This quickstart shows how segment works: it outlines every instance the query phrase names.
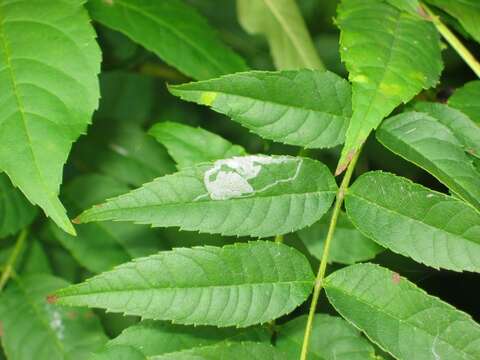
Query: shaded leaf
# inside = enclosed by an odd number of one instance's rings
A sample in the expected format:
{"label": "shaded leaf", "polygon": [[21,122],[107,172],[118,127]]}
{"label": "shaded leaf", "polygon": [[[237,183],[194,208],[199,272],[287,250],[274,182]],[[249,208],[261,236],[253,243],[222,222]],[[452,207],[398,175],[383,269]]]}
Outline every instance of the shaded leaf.
{"label": "shaded leaf", "polygon": [[199,127],[195,128],[190,126],[174,122],[162,122],[156,124],[149,130],[149,134],[166,147],[169,153],[175,161],[179,169],[200,163],[237,156],[246,155],[245,151],[241,146],[232,144],[218,135],[210,132]]}
{"label": "shaded leaf", "polygon": [[251,155],[202,164],[185,169],[175,174],[159,178],[131,192],[109,200],[82,213],[76,221],[82,222],[103,221],[107,220],[126,221],[164,227],[177,226],[184,230],[230,235],[264,237],[291,232],[312,224],[326,212],[332,203],[337,187],[333,177],[326,166],[312,159],[281,156]]}
{"label": "shaded leaf", "polygon": [[412,258],[417,261],[436,268],[443,268],[458,271],[466,270],[480,272],[480,213],[464,202],[443,194],[432,191],[401,177],[386,173],[378,172],[370,172],[361,176],[348,191],[345,204],[348,216],[359,230],[380,244],[395,252]]}
{"label": "shaded leaf", "polygon": [[239,21],[243,28],[250,34],[262,34],[267,38],[275,65],[278,70],[289,70],[306,68],[315,69],[323,69],[324,67],[317,53],[295,0],[237,0],[237,8]]}
{"label": "shaded leaf", "polygon": [[[311,342],[309,349],[308,358],[314,360],[370,360],[375,359],[375,353],[373,348],[366,339],[361,336],[361,333],[343,319],[325,314],[316,314],[312,325]],[[296,359],[300,357],[307,317],[303,315],[292,320],[280,326],[277,337],[276,347],[284,353],[288,359]]]}
{"label": "shaded leaf", "polygon": [[296,71],[269,72],[255,71],[231,75],[207,81],[170,86],[170,91],[184,100],[190,101],[209,106],[214,110],[226,115],[262,137],[288,144],[312,148],[332,147],[343,142],[351,111],[351,91],[348,82],[333,73],[309,70],[300,70]]}
{"label": "shaded leaf", "polygon": [[[51,226],[52,232],[58,240],[72,255],[79,263],[89,270],[95,273],[109,270],[115,266],[137,257],[148,255],[166,247],[159,235],[147,227],[124,223],[105,222],[76,225],[77,237],[71,236]],[[63,198],[70,212],[74,214],[85,208],[107,199],[129,191],[129,188],[125,185],[105,176],[92,174],[76,177],[65,189]]]}
{"label": "shaded leaf", "polygon": [[243,329],[204,327],[189,327],[162,322],[147,320],[124,330],[117,338],[111,340],[107,343],[107,347],[117,346],[120,345],[133,347],[147,357],[153,357],[161,355],[177,353],[190,349],[218,344],[223,342],[246,341],[269,342],[270,334],[266,328],[256,327]]}
{"label": "shaded leaf", "polygon": [[14,184],[19,187],[31,202],[40,206],[61,228],[70,233],[74,230],[58,198],[59,186],[62,180],[62,171],[72,144],[85,130],[98,103],[99,92],[97,76],[100,69],[100,52],[95,40],[95,33],[83,8],[83,1],[42,0],[33,2],[29,0],[21,0],[13,2],[1,2],[0,9],[2,16],[0,23],[1,42],[0,59],[0,92],[2,96],[2,112],[0,116],[0,168],[6,172]]}
{"label": "shaded leaf", "polygon": [[[344,212],[341,212],[338,218],[334,235],[329,252],[329,262],[335,262],[345,264],[350,264],[371,259],[384,249],[360,233],[352,224]],[[321,218],[322,219],[311,226],[298,231],[299,236],[311,254],[320,260],[323,253],[324,242],[326,238],[331,217],[331,211]]]}
{"label": "shaded leaf", "polygon": [[465,151],[472,155],[480,158],[480,128],[467,116],[460,111],[450,107],[444,104],[423,102],[415,103],[415,110],[426,113],[440,122],[444,125],[449,128],[449,129],[463,146]]}
{"label": "shaded leaf", "polygon": [[8,360],[62,360],[66,359],[83,360],[92,351],[99,349],[107,340],[96,317],[90,310],[72,310],[60,307],[47,303],[46,296],[53,291],[68,284],[62,279],[47,275],[31,275],[21,279],[17,278],[0,297],[0,317],[3,331],[2,342]]}
{"label": "shaded leaf", "polygon": [[340,314],[364,332],[374,342],[398,359],[446,359],[453,360],[468,359],[472,360],[480,358],[480,327],[469,316],[437,298],[429,295],[404,278],[389,270],[373,264],[356,264],[335,272],[326,278],[324,287],[330,301]]}
{"label": "shaded leaf", "polygon": [[311,292],[314,277],[307,259],[298,251],[281,244],[260,241],[244,244],[228,245],[222,248],[208,246],[192,248],[179,248],[145,258],[138,259],[92,278],[83,283],[56,292],[57,301],[61,304],[76,306],[84,306],[105,308],[109,311],[141,316],[148,319],[169,320],[183,324],[190,324],[245,327],[251,325],[266,322],[288,313],[304,302]]}
{"label": "shaded leaf", "polygon": [[30,224],[34,219],[37,213],[37,211],[27,200],[20,191],[13,186],[6,175],[0,173],[0,239],[14,234]]}
{"label": "shaded leaf", "polygon": [[373,129],[401,103],[406,103],[422,90],[434,86],[438,81],[442,69],[439,36],[433,25],[417,16],[399,10],[377,0],[343,0],[338,9],[337,22],[341,30],[340,49],[342,58],[349,72],[349,78],[353,85],[353,113],[347,133],[345,143],[336,173],[342,172]]}
{"label": "shaded leaf", "polygon": [[463,87],[456,90],[452,96],[448,99],[448,105],[458,109],[469,116],[475,122],[480,125],[480,104],[478,100],[480,97],[480,80],[477,80],[466,83]]}
{"label": "shaded leaf", "polygon": [[448,128],[427,114],[414,112],[408,112],[390,118],[384,122],[377,132],[377,139],[391,151],[424,169],[434,176],[462,199],[469,202],[480,210],[480,175],[474,167],[471,159],[465,152],[461,144]]}
{"label": "shaded leaf", "polygon": [[123,33],[149,50],[153,52],[170,65],[175,67],[187,75],[198,80],[211,78],[230,73],[247,70],[247,67],[242,59],[230,49],[223,45],[216,33],[209,25],[206,20],[193,9],[179,0],[157,1],[153,3],[149,0],[117,0],[113,1],[95,0],[89,0],[88,5],[89,12],[94,19],[105,25]]}
{"label": "shaded leaf", "polygon": [[425,0],[429,3],[438,7],[458,20],[464,28],[476,41],[480,43],[480,2],[477,0]]}

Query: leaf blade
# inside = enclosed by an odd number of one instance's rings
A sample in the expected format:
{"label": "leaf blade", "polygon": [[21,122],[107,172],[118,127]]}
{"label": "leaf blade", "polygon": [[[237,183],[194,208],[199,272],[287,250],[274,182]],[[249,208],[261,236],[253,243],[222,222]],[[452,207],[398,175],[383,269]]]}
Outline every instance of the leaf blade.
{"label": "leaf blade", "polygon": [[230,117],[253,132],[265,138],[289,144],[310,148],[332,147],[343,142],[351,111],[351,91],[348,82],[333,73],[302,69],[304,70],[275,72],[255,71],[227,76],[203,82],[185,84],[169,87],[171,93],[185,100],[208,106],[214,110]]}
{"label": "leaf blade", "polygon": [[[311,292],[314,277],[309,264],[305,257],[294,249],[276,243],[259,241],[246,244],[227,245],[222,248],[205,246],[189,249],[179,248],[119,266],[114,270],[97,276],[86,282],[56,292],[57,303],[73,306],[86,306],[106,308],[110,311],[140,315],[145,319],[171,320],[181,324],[191,324],[244,327],[268,321],[291,311],[306,299]],[[106,281],[111,281],[106,287]]]}
{"label": "leaf blade", "polygon": [[406,279],[387,269],[374,264],[356,264],[335,272],[326,279],[325,286],[328,298],[340,314],[366,333],[369,338],[397,358],[402,359],[418,358],[427,359],[447,358],[452,359],[476,359],[479,355],[480,327],[469,316],[436,298],[427,294]]}
{"label": "leaf blade", "polygon": [[452,96],[448,99],[448,105],[458,109],[469,116],[469,117],[479,125],[480,125],[480,106],[476,100],[480,97],[480,80],[476,80],[467,83],[463,87],[456,90]]}
{"label": "leaf blade", "polygon": [[[431,87],[437,83],[442,68],[439,37],[433,25],[416,16],[399,10],[387,4],[372,0],[343,0],[338,9],[337,22],[341,31],[341,57],[349,72],[349,79],[353,84],[353,113],[347,133],[345,145],[335,174],[341,174],[372,130],[376,129],[380,122],[399,105],[408,101],[421,90]],[[421,37],[416,36],[421,33]]]}

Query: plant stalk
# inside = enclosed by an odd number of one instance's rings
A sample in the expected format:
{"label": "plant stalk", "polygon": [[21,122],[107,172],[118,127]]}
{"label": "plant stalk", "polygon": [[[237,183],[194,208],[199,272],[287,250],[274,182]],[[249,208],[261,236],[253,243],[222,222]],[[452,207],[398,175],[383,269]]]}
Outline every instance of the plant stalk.
{"label": "plant stalk", "polygon": [[20,253],[23,248],[25,242],[28,235],[28,227],[22,230],[17,238],[14,248],[7,261],[4,267],[3,273],[0,278],[0,292],[2,291],[9,279],[14,269],[16,261]]}
{"label": "plant stalk", "polygon": [[480,76],[480,63],[455,35],[440,19],[436,14],[432,12],[427,5],[423,4],[421,6],[428,16],[428,19],[431,20],[439,32],[442,36],[452,47],[479,78]]}
{"label": "plant stalk", "polygon": [[307,358],[309,344],[315,312],[320,294],[323,287],[323,281],[325,276],[328,260],[329,252],[338,219],[344,199],[345,193],[348,188],[352,175],[360,153],[360,149],[352,159],[342,180],[341,184],[337,193],[334,208],[330,222],[319,268],[315,281],[315,284],[310,307],[306,326],[305,330],[300,359],[302,360],[306,360]]}

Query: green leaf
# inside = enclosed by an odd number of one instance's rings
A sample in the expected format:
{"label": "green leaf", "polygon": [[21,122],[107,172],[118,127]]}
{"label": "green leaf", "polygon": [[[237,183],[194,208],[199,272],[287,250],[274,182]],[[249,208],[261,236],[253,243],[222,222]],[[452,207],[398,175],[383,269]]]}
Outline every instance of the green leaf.
{"label": "green leaf", "polygon": [[[71,236],[51,226],[52,232],[56,238],[72,255],[79,263],[92,272],[96,273],[108,270],[115,266],[128,261],[136,257],[145,256],[166,248],[158,234],[145,226],[139,226],[134,224],[105,222],[101,223],[82,224],[76,226],[77,237]],[[65,188],[63,199],[71,214],[76,214],[83,209],[91,206],[108,198],[114,197],[129,191],[127,186],[103,175],[91,174],[77,177],[69,184]]]}
{"label": "green leaf", "polygon": [[408,112],[393,117],[384,122],[377,132],[377,139],[392,152],[421,167],[434,176],[462,199],[469,202],[480,210],[480,175],[474,167],[471,158],[465,153],[462,145],[447,127],[427,114],[414,112]]}
{"label": "green leaf", "polygon": [[269,72],[255,71],[231,75],[212,80],[169,87],[170,91],[184,100],[190,101],[209,106],[214,110],[228,116],[262,137],[288,144],[311,148],[331,147],[342,143],[351,113],[351,92],[349,83],[333,73],[309,70],[300,70],[296,71]]}
{"label": "green leaf", "polygon": [[458,20],[464,28],[476,41],[480,43],[480,2],[477,0],[425,0],[429,3],[438,7]]}
{"label": "green leaf", "polygon": [[[367,340],[363,338],[357,330],[343,319],[325,314],[316,314],[313,323],[311,337],[312,339],[308,354],[308,359],[315,360],[371,360],[375,359],[375,355],[374,350]],[[284,353],[288,359],[297,359],[300,357],[307,317],[303,315],[280,326],[277,335],[276,347]]]}
{"label": "green leaf", "polygon": [[457,271],[471,271],[480,272],[480,213],[464,202],[443,194],[435,192],[401,177],[386,173],[378,172],[369,172],[359,178],[347,192],[345,204],[348,216],[360,231],[380,244],[398,253],[435,268],[442,268]]}
{"label": "green leaf", "polygon": [[[29,235],[26,240],[26,244],[21,248],[14,264],[15,273],[23,275],[28,274],[43,273],[47,274],[51,273],[49,261],[41,244],[38,240]],[[12,243],[12,245],[4,248],[0,248],[0,268],[5,265],[8,259],[15,247],[15,243]]]}
{"label": "green leaf", "polygon": [[76,221],[80,222],[103,221],[107,220],[126,221],[164,227],[176,226],[183,230],[243,236],[265,237],[292,232],[314,223],[328,210],[333,201],[337,187],[333,177],[326,166],[319,162],[308,158],[281,156],[252,155],[241,157],[235,157],[210,163],[206,163],[185,169],[175,174],[159,178],[131,192],[109,200],[82,213]]}
{"label": "green leaf", "polygon": [[449,128],[449,129],[463,146],[466,152],[480,159],[480,129],[470,118],[460,111],[443,104],[437,103],[419,102],[415,104],[415,110],[426,113],[444,125]]}
{"label": "green leaf", "polygon": [[130,346],[138,350],[146,357],[152,357],[161,355],[178,353],[190,349],[218,344],[223,342],[244,341],[269,342],[270,335],[266,328],[256,327],[243,329],[227,328],[201,327],[189,327],[162,322],[147,320],[126,329],[118,336],[107,343],[107,347],[122,345],[125,346]]}
{"label": "green leaf", "polygon": [[153,3],[149,0],[116,0],[112,1],[96,0],[89,0],[88,5],[89,12],[94,19],[107,26],[123,33],[157,55],[163,60],[187,75],[198,80],[211,78],[230,73],[247,70],[247,66],[240,57],[222,43],[216,33],[209,25],[206,20],[193,9],[179,0],[157,1]]}
{"label": "green leaf", "polygon": [[29,225],[34,219],[38,211],[28,202],[20,191],[14,188],[7,176],[0,173],[0,239],[16,233],[20,230]]}
{"label": "green leaf", "polygon": [[[328,258],[329,262],[335,262],[345,264],[352,264],[358,262],[365,261],[373,258],[384,249],[360,233],[352,224],[344,212],[341,212],[338,218]],[[331,217],[331,211],[321,218],[322,219],[311,226],[298,231],[298,235],[305,245],[311,254],[320,260],[323,253],[324,242],[326,238],[329,224]]]}
{"label": "green leaf", "polygon": [[480,104],[478,100],[480,97],[480,80],[476,80],[470,82],[466,84],[461,88],[457,89],[452,96],[448,99],[448,105],[458,109],[469,116],[475,122],[480,125]]}
{"label": "green leaf", "polygon": [[218,135],[210,132],[199,127],[195,128],[190,126],[174,122],[162,122],[156,124],[149,130],[149,134],[166,147],[169,153],[175,161],[179,169],[200,163],[237,156],[246,155],[245,151],[241,146],[232,144]]}
{"label": "green leaf", "polygon": [[76,306],[84,306],[105,308],[109,311],[141,316],[146,319],[169,320],[182,324],[190,324],[245,327],[250,325],[267,322],[290,312],[306,300],[312,289],[314,277],[307,259],[295,249],[271,242],[258,241],[245,244],[239,243],[221,248],[208,246],[192,248],[178,248],[152,256],[135,260],[92,278],[83,283],[56,292],[57,301],[61,304]]}
{"label": "green leaf", "polygon": [[340,42],[341,56],[349,72],[349,78],[353,85],[353,113],[347,133],[345,143],[336,173],[341,173],[347,166],[353,156],[357,152],[372,130],[377,128],[381,121],[399,105],[407,102],[423,89],[430,88],[437,83],[442,69],[439,36],[432,24],[416,16],[399,10],[377,0],[343,0],[338,9],[337,22],[341,30],[341,38]]}
{"label": "green leaf", "polygon": [[113,346],[106,349],[98,353],[93,354],[88,360],[148,360],[140,351],[132,347],[126,346],[122,346]]}
{"label": "green leaf", "polygon": [[2,295],[0,299],[0,317],[2,324],[2,343],[8,360],[62,360],[66,359],[77,360],[83,360],[92,351],[98,350],[107,340],[96,317],[90,310],[72,310],[60,307],[47,303],[46,296],[53,291],[68,284],[62,279],[47,275],[31,275],[24,278],[16,278]]}
{"label": "green leaf", "polygon": [[256,360],[288,360],[285,356],[270,344],[249,342],[245,342],[241,343],[227,343],[188,350],[180,353],[168,354],[162,356],[154,357],[154,360],[222,360],[226,359],[231,360],[243,360],[247,359]]}
{"label": "green leaf", "polygon": [[418,15],[419,13],[420,6],[418,0],[385,0],[386,2],[395,7],[401,10],[408,12],[412,14]]}
{"label": "green leaf", "polygon": [[295,1],[296,0],[237,0],[237,7],[239,22],[246,31],[251,34],[261,34],[265,36],[269,43],[275,66],[279,70],[289,70],[305,68],[316,69],[323,69],[324,67],[317,53],[302,16]]}
{"label": "green leaf", "polygon": [[404,278],[389,270],[373,264],[356,264],[335,272],[326,279],[324,286],[329,300],[340,314],[364,332],[374,342],[398,359],[440,359],[457,360],[464,359],[474,360],[480,358],[480,327],[469,316],[437,298],[429,295]]}
{"label": "green leaf", "polygon": [[64,230],[73,234],[74,230],[58,198],[59,186],[62,180],[63,165],[66,161],[72,144],[86,129],[94,110],[97,106],[99,94],[97,75],[100,69],[100,52],[95,40],[95,33],[80,1],[42,0],[33,2],[29,0],[20,0],[13,2],[0,2],[0,39],[0,92],[3,97],[0,118],[0,169],[6,172],[14,184],[19,187],[31,202],[38,205]]}
{"label": "green leaf", "polygon": [[74,153],[76,162],[81,168],[91,168],[126,184],[139,186],[158,177],[175,171],[175,165],[163,146],[150,137],[140,126],[125,121],[115,122],[105,120],[96,122],[89,132],[89,136],[79,142]]}

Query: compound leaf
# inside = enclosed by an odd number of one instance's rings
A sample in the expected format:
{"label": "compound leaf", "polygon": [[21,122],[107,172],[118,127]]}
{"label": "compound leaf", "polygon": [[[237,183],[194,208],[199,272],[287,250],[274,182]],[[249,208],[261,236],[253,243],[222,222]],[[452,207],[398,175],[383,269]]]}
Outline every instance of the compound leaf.
{"label": "compound leaf", "polygon": [[159,178],[137,189],[89,209],[81,214],[76,221],[80,222],[103,221],[107,220],[126,221],[163,227],[176,226],[185,230],[243,236],[265,237],[292,232],[314,223],[328,210],[333,200],[337,187],[333,177],[326,166],[315,160],[297,157],[280,156],[252,155],[250,156],[238,157],[202,164],[182,170],[177,173]]}
{"label": "compound leaf", "polygon": [[302,16],[295,0],[237,0],[237,6],[239,22],[248,33],[253,34],[262,34],[267,38],[275,65],[278,70],[289,70],[305,68],[316,69],[323,69],[324,67],[317,53]]}
{"label": "compound leaf", "polygon": [[[375,355],[373,347],[366,339],[361,336],[361,333],[343,319],[325,314],[316,314],[313,322],[311,335],[312,339],[309,349],[308,358],[314,360],[370,360],[375,359]],[[280,326],[278,330],[276,345],[289,359],[297,359],[300,357],[307,317],[305,314]]]}
{"label": "compound leaf", "polygon": [[430,88],[437,83],[442,69],[439,36],[432,24],[415,15],[401,11],[390,5],[377,0],[343,0],[339,7],[337,21],[341,30],[340,49],[342,58],[349,72],[349,78],[353,85],[353,113],[347,133],[345,143],[336,173],[342,172],[373,129],[377,128],[381,121],[399,105],[408,101],[423,89]]}
{"label": "compound leaf", "polygon": [[465,151],[474,156],[480,158],[480,129],[478,125],[473,122],[470,118],[460,111],[443,104],[437,103],[419,102],[415,104],[415,110],[426,113],[444,125],[449,128],[449,129],[463,146]]}
{"label": "compound leaf", "polygon": [[367,335],[374,342],[398,359],[444,359],[455,360],[466,359],[472,360],[480,358],[480,326],[473,321],[471,317],[439,299],[429,295],[408,280],[385,268],[371,264],[356,264],[335,272],[326,279],[324,285],[329,300],[339,313]]}
{"label": "compound leaf", "polygon": [[441,9],[458,20],[464,28],[476,41],[480,43],[480,3],[476,0],[425,0],[429,3]]}
{"label": "compound leaf", "polygon": [[37,212],[35,208],[30,204],[18,189],[14,188],[7,176],[0,173],[0,239],[16,233],[23,228],[29,225],[34,219]]}
{"label": "compound leaf", "polygon": [[232,144],[228,141],[216,134],[203,129],[199,127],[195,128],[190,126],[174,122],[161,122],[156,124],[149,130],[149,134],[166,147],[169,153],[175,161],[179,169],[200,163],[213,161],[219,159],[229,158],[235,156],[241,156],[247,153],[241,146]]}
{"label": "compound leaf", "polygon": [[70,233],[75,232],[58,197],[59,187],[62,180],[62,171],[72,144],[85,130],[98,103],[99,91],[97,75],[100,69],[100,53],[90,21],[82,5],[83,1],[42,0],[36,1],[1,1],[0,38],[0,88],[2,108],[0,115],[0,169],[6,172],[14,185],[18,186],[31,202],[40,206],[61,228]]}
{"label": "compound leaf", "polygon": [[237,122],[264,138],[308,148],[318,148],[331,147],[342,143],[351,113],[351,90],[347,81],[330,72],[305,70],[275,72],[255,71],[230,75],[206,81],[168,87],[172,93],[185,100],[208,106],[214,110],[230,117]]}
{"label": "compound leaf", "polygon": [[447,127],[427,114],[414,112],[407,112],[388,119],[384,122],[377,132],[377,139],[391,151],[424,169],[434,176],[462,199],[470,203],[480,210],[480,175],[474,166],[470,157],[466,154],[462,145]]}
{"label": "compound leaf", "polygon": [[449,98],[448,103],[449,106],[456,108],[460,110],[467,115],[480,126],[480,104],[478,100],[480,97],[480,80],[476,80],[467,83],[463,87],[456,90],[453,95]]}
{"label": "compound leaf", "polygon": [[91,351],[95,351],[102,347],[107,339],[96,316],[89,310],[73,310],[60,307],[47,303],[46,296],[57,289],[69,285],[65,280],[49,275],[40,275],[36,274],[14,279],[0,298],[0,317],[2,325],[2,345],[9,360],[62,360],[66,359],[83,360]]}
{"label": "compound leaf", "polygon": [[216,33],[209,25],[206,20],[192,8],[178,0],[161,1],[139,0],[116,0],[112,1],[98,0],[89,0],[88,7],[91,15],[94,19],[107,26],[123,33],[157,55],[166,62],[192,78],[200,80],[216,77],[225,74],[246,70],[247,66],[241,58],[222,43]]}
{"label": "compound leaf", "polygon": [[211,247],[179,248],[144,258],[138,259],[92,278],[83,283],[57,291],[55,297],[60,304],[75,306],[84,306],[105,308],[109,311],[141,316],[146,319],[169,320],[183,324],[190,324],[243,327],[269,321],[290,312],[306,300],[312,289],[314,277],[307,259],[296,250],[285,245],[262,241],[247,243],[239,243],[222,247]]}
{"label": "compound leaf", "polygon": [[466,270],[480,273],[480,213],[469,205],[453,197],[432,191],[401,177],[386,173],[378,172],[369,172],[359,178],[348,191],[345,204],[348,216],[360,231],[381,245],[403,255],[430,266],[458,271]]}

